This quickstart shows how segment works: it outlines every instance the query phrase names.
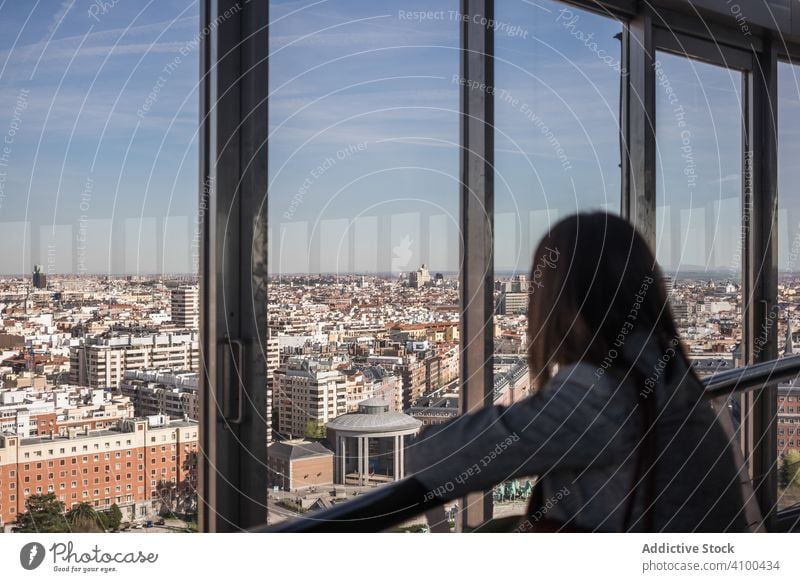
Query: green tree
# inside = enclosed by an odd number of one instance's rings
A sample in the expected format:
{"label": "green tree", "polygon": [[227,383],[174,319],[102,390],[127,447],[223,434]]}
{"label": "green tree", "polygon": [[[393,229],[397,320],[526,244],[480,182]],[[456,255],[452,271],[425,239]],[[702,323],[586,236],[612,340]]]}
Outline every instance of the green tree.
{"label": "green tree", "polygon": [[56,498],[54,492],[41,495],[30,495],[25,502],[26,511],[18,514],[14,531],[24,533],[58,533],[69,532],[70,528],[64,514],[64,504]]}
{"label": "green tree", "polygon": [[305,431],[305,436],[308,438],[315,438],[320,439],[325,437],[325,429],[324,424],[318,421],[310,421],[306,424]]}
{"label": "green tree", "polygon": [[67,514],[67,519],[73,532],[90,533],[97,533],[105,531],[106,525],[104,518],[99,512],[97,512],[91,504],[84,502],[71,509]]}
{"label": "green tree", "polygon": [[103,515],[105,521],[106,529],[114,531],[118,530],[121,524],[123,516],[122,512],[119,507],[115,502],[106,513],[105,511]]}
{"label": "green tree", "polygon": [[784,487],[795,486],[800,486],[800,451],[792,450],[783,455],[780,474],[782,484]]}

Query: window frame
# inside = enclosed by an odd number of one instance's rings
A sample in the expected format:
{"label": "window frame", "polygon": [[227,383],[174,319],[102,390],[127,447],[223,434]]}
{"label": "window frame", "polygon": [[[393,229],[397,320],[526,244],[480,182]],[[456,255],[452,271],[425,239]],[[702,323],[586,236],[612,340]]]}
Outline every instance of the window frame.
{"label": "window frame", "polygon": [[[220,22],[237,4],[231,0],[205,0],[201,12],[201,60],[200,101],[200,177],[201,251],[200,269],[201,349],[204,365],[200,380],[199,522],[201,531],[231,531],[263,523],[266,504],[266,434],[266,422],[252,411],[266,410],[266,387],[262,341],[266,333],[266,264],[267,104],[268,2],[248,3]],[[761,7],[754,16],[757,27],[746,37],[721,1],[715,11],[708,0],[681,7],[666,0],[655,0],[649,7],[633,0],[570,0],[565,3],[622,21],[622,59],[627,75],[621,75],[621,213],[640,229],[650,244],[655,242],[655,50],[663,50],[744,71],[745,126],[742,155],[752,160],[743,177],[743,219],[749,224],[743,253],[743,348],[746,364],[777,358],[777,329],[770,329],[765,350],[752,350],[758,327],[777,304],[777,110],[771,106],[777,95],[777,58],[800,62],[800,4],[792,3],[790,24],[762,22]],[[491,403],[493,243],[493,97],[461,88],[460,192],[462,348],[463,412]],[[797,525],[800,513],[777,515],[776,386],[769,386],[744,396],[745,427],[743,445],[756,479],[756,492],[769,529],[787,529]],[[490,84],[493,80],[493,30],[466,19],[461,26],[461,75]],[[472,496],[461,515],[466,526],[491,518],[491,495]],[[494,0],[461,0],[461,13],[494,16]],[[697,13],[713,17],[699,20]],[[773,39],[774,32],[787,42]]]}

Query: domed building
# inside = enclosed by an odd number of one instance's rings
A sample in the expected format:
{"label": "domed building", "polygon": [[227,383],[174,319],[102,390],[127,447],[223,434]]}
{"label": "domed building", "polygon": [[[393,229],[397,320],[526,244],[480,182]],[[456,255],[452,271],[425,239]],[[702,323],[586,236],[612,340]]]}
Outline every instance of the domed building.
{"label": "domed building", "polygon": [[405,476],[404,461],[404,448],[419,431],[422,424],[419,420],[403,413],[390,411],[389,403],[384,400],[373,398],[359,403],[357,412],[339,416],[327,424],[327,434],[329,442],[334,444],[335,452],[334,481],[338,484],[363,485],[377,484],[401,479]]}

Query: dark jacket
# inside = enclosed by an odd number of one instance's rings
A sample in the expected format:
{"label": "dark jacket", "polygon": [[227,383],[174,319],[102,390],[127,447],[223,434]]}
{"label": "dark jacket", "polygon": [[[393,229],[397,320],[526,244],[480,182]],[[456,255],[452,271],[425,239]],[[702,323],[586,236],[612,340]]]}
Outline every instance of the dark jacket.
{"label": "dark jacket", "polygon": [[[636,471],[637,443],[642,437],[641,397],[655,399],[654,475],[651,522],[654,531],[689,532],[753,531],[760,516],[745,511],[745,497],[750,497],[740,453],[735,450],[739,439],[725,423],[730,424],[726,406],[716,407],[703,397],[703,388],[678,357],[658,373],[661,352],[641,350],[637,367],[651,376],[645,387],[619,381],[591,364],[579,363],[561,369],[539,393],[509,407],[492,406],[425,430],[408,451],[409,468],[431,495],[447,501],[510,479],[539,476],[538,506],[531,507],[532,520],[544,518],[570,524],[573,528],[601,531],[645,531],[643,516],[647,497],[643,467]],[[627,524],[625,518],[628,493],[637,490]]]}

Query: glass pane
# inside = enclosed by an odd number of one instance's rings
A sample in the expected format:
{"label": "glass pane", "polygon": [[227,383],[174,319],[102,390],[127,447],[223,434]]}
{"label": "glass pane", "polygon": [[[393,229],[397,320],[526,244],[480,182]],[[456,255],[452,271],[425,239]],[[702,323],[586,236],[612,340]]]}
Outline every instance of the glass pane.
{"label": "glass pane", "polygon": [[[459,24],[456,0],[397,6],[364,1],[315,4],[272,3],[270,35],[270,168],[269,188],[270,268],[269,297],[271,410],[273,422],[268,453],[270,523],[276,523],[294,514],[349,498],[404,475],[404,451],[422,424],[441,422],[457,413],[458,376],[459,168]],[[346,429],[370,412],[387,418],[406,413],[413,428],[396,435],[387,428],[380,434]],[[293,451],[315,460],[315,467],[303,468]]]}
{"label": "glass pane", "polygon": [[[196,460],[198,439],[196,377],[200,364],[198,348],[197,248],[198,184],[197,149],[199,12],[197,3],[33,3],[3,3],[0,8],[2,66],[0,70],[0,204],[3,251],[0,255],[0,304],[25,317],[2,318],[4,382],[0,397],[4,410],[0,426],[0,525],[13,523],[35,494],[66,516],[55,528],[94,531],[154,522],[163,514],[178,518],[170,525],[189,530],[196,517]],[[103,524],[92,511],[109,515],[114,504],[121,512]],[[6,376],[8,357],[14,361],[13,376]],[[4,451],[18,446],[16,460]],[[23,520],[23,530],[37,527]]]}
{"label": "glass pane", "polygon": [[[504,404],[520,400],[529,394],[528,367],[525,359],[528,287],[537,283],[530,257],[548,228],[560,219],[579,211],[602,210],[618,213],[620,205],[620,44],[621,22],[548,0],[533,2],[520,0],[496,2],[495,65],[495,229],[495,403]],[[495,518],[524,513],[531,483],[524,479],[495,488]]]}
{"label": "glass pane", "polygon": [[[800,280],[800,192],[798,188],[800,173],[797,162],[800,154],[800,68],[786,63],[778,63],[778,175],[779,197],[778,225],[779,263],[779,286],[778,309],[776,313],[779,356],[797,355],[796,334],[798,330],[798,284]],[[778,389],[778,445],[779,479],[778,508],[782,509],[800,504],[800,415],[800,385],[795,381],[779,384]]]}
{"label": "glass pane", "polygon": [[656,69],[657,200],[657,258],[664,271],[671,294],[670,300],[682,336],[689,348],[692,361],[701,377],[742,363],[737,351],[742,338],[741,296],[742,234],[742,73],[658,51]]}

